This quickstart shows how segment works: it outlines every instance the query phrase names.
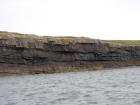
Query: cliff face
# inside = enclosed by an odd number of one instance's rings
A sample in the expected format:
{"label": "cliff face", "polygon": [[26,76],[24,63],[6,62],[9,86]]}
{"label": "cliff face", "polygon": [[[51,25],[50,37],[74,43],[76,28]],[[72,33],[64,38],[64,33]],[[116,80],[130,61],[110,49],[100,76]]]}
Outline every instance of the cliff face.
{"label": "cliff face", "polygon": [[[96,64],[102,66],[107,66],[105,65],[112,67],[113,62],[120,62],[116,64],[119,65],[117,66],[122,65],[122,67],[124,63],[126,63],[130,65],[139,65],[140,57],[140,46],[113,45],[108,43],[97,40],[93,40],[89,42],[71,42],[64,44],[66,43],[56,43],[56,42],[52,40],[46,41],[46,39],[42,37],[38,37],[36,36],[35,38],[31,39],[26,36],[22,37],[18,35],[15,37],[12,33],[12,35],[7,34],[9,35],[1,36],[0,39],[0,72],[9,72],[11,67],[15,67],[14,69],[18,70],[18,72],[25,72],[19,69],[20,65],[23,69],[23,66],[32,67],[39,67],[39,68],[43,67],[43,70],[47,72],[47,68],[53,66],[51,65],[63,66],[68,67],[66,66],[77,67],[85,67],[88,65],[96,67]],[[13,73],[17,73],[13,70],[12,71]],[[31,71],[34,72],[33,68]],[[28,71],[30,71],[29,68]]]}
{"label": "cliff face", "polygon": [[104,44],[100,43],[101,44],[91,43],[78,43],[71,45],[72,44],[67,45],[57,44],[47,44],[45,42],[42,48],[30,48],[11,46],[0,46],[0,63],[13,64],[33,65],[39,65],[55,63],[71,63],[84,61],[88,61],[92,62],[97,61],[119,61],[136,60],[140,60],[140,47],[138,46],[130,46],[128,47],[124,46],[120,46],[112,47],[108,44]]}

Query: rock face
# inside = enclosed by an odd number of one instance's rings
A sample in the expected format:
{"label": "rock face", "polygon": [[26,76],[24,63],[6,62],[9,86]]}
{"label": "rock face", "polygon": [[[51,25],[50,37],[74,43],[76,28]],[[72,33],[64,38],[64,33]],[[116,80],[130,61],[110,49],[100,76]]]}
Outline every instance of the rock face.
{"label": "rock face", "polygon": [[47,44],[45,43],[43,48],[31,48],[7,46],[0,47],[0,63],[13,64],[33,65],[45,65],[53,63],[65,63],[81,61],[91,61],[89,62],[98,61],[119,61],[136,60],[140,60],[140,47],[133,46],[125,47],[112,47],[106,44],[87,43],[77,43],[73,45],[51,44],[53,45]]}
{"label": "rock face", "polygon": [[[120,62],[118,63],[117,64],[119,68],[119,64],[122,65],[122,62],[127,62],[128,65],[139,65],[140,57],[140,46],[131,46],[117,45],[113,45],[98,40],[91,42],[79,42],[63,44],[64,43],[55,43],[55,41],[51,41],[45,42],[47,41],[41,41],[37,38],[33,39],[27,38],[14,37],[10,35],[11,36],[6,36],[0,37],[0,72],[2,73],[6,72],[7,74],[10,70],[10,68],[15,67],[14,69],[21,73],[25,71],[20,70],[20,66],[25,68],[32,67],[43,67],[43,70],[47,72],[47,68],[53,66],[51,65],[55,65],[61,67],[62,65],[66,67],[68,66],[75,67],[86,67],[87,65],[96,66],[95,62],[96,63],[101,66],[105,66],[104,64],[106,64],[111,67],[112,67],[113,62]],[[29,68],[28,71],[34,72],[34,69],[30,70]],[[17,73],[16,71],[12,70],[11,69],[12,73]],[[44,37],[40,37],[38,38],[42,38]],[[38,72],[42,72],[42,69],[41,71]]]}

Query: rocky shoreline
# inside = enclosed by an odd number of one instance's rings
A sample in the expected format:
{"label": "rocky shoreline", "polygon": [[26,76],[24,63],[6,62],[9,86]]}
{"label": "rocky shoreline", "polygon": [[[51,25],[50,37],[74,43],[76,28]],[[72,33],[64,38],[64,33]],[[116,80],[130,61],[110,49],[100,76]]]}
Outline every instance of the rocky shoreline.
{"label": "rocky shoreline", "polygon": [[1,32],[0,33],[0,74],[21,74],[42,73],[48,73],[65,72],[72,71],[91,70],[95,70],[99,69],[108,68],[132,66],[139,66],[140,64],[140,46],[135,46],[116,44],[107,43],[107,42],[94,39],[81,38],[71,37],[50,37],[42,36],[28,35],[15,33]]}

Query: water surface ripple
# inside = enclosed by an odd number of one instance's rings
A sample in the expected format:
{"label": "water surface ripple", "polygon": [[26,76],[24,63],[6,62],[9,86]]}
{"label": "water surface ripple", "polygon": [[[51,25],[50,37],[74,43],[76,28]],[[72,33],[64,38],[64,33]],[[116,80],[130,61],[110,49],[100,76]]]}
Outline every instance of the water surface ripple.
{"label": "water surface ripple", "polygon": [[73,72],[65,73],[47,74],[30,75],[10,76],[0,76],[0,105],[140,105],[140,67],[134,67],[130,68],[125,68],[119,69],[107,70],[84,72]]}

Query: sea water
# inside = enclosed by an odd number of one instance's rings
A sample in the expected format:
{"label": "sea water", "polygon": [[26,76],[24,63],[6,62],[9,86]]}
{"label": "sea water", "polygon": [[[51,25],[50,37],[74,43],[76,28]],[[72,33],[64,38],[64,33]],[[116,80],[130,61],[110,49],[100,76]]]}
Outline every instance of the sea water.
{"label": "sea water", "polygon": [[49,74],[24,75],[6,76],[0,76],[0,105],[140,105],[140,67],[132,67],[130,68],[112,69],[100,70],[96,71],[78,72],[61,73]]}

